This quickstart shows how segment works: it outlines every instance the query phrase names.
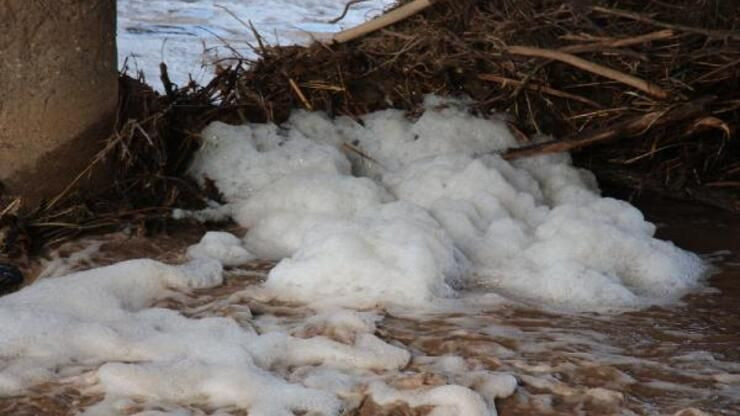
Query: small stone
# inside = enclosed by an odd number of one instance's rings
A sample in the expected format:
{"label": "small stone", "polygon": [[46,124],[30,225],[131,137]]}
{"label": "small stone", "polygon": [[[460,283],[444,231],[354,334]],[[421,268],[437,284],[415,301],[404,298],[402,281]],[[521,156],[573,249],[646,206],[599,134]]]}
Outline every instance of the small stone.
{"label": "small stone", "polygon": [[6,294],[17,290],[22,284],[24,280],[22,274],[18,268],[10,264],[4,263],[0,263],[0,295]]}

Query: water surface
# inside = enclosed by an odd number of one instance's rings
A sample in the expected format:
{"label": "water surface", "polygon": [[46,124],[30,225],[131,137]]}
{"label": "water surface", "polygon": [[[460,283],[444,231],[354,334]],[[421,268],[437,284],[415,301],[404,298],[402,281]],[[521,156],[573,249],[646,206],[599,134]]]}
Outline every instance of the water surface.
{"label": "water surface", "polygon": [[[416,315],[407,311],[385,311],[376,334],[386,341],[405,346],[413,355],[412,364],[393,376],[398,386],[424,387],[447,383],[466,371],[483,369],[513,373],[521,384],[513,396],[496,402],[500,415],[580,415],[613,414],[626,415],[740,415],[740,303],[740,218],[705,207],[654,200],[637,201],[649,219],[659,224],[659,237],[673,239],[678,245],[701,253],[716,264],[719,271],[709,279],[705,289],[686,297],[678,304],[615,315],[558,313],[533,307],[505,305],[485,310],[433,315]],[[228,273],[225,285],[163,300],[157,306],[175,309],[190,317],[230,316],[238,320],[244,310],[251,311],[250,324],[258,326],[289,326],[306,318],[313,312],[302,306],[265,302],[257,298],[230,296],[262,282],[273,263],[256,262]],[[99,238],[87,255],[69,256],[92,244],[84,241],[62,248],[55,263],[57,274],[143,256],[152,257],[169,262],[181,262],[186,245],[196,242],[204,229],[192,227],[152,238],[116,234]],[[0,414],[72,414],[103,398],[95,390],[94,368],[87,369],[80,378],[37,386],[25,396],[0,401]],[[368,401],[350,414],[427,414],[428,408],[410,409],[402,405],[380,408]],[[194,405],[186,409],[194,414],[210,414],[217,410],[242,415],[239,409],[210,409]],[[131,405],[131,412],[147,409]]]}
{"label": "water surface", "polygon": [[251,59],[256,57],[251,47],[257,45],[256,37],[248,25],[252,23],[259,34],[270,44],[289,44],[309,42],[314,37],[351,27],[382,13],[383,9],[391,4],[393,0],[371,0],[355,4],[344,19],[335,24],[328,22],[340,15],[346,2],[341,0],[118,0],[118,44],[119,64],[125,64],[132,73],[141,71],[149,82],[159,89],[159,63],[166,62],[172,81],[182,85],[191,77],[201,83],[206,82],[213,76],[213,63],[229,64],[223,59],[237,57]]}

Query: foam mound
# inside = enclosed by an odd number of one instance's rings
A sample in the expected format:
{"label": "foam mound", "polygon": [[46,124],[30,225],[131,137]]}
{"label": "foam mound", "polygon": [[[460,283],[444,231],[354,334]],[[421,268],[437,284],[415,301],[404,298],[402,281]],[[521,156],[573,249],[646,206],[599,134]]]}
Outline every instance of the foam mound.
{"label": "foam mound", "polygon": [[572,166],[568,154],[546,155],[510,162],[497,155],[518,144],[503,122],[471,116],[463,103],[428,96],[426,112],[416,120],[408,120],[402,111],[388,110],[367,114],[360,123],[347,117],[331,120],[319,113],[296,112],[284,126],[258,125],[231,126],[216,121],[203,130],[204,143],[189,172],[199,181],[212,180],[225,196],[232,216],[249,230],[245,238],[246,247],[257,255],[281,261],[271,273],[266,285],[280,299],[310,303],[365,307],[378,304],[425,305],[460,295],[462,291],[493,291],[513,299],[574,311],[603,311],[640,307],[676,299],[696,286],[706,267],[697,256],[653,237],[655,229],[636,208],[623,201],[601,197],[593,174]]}

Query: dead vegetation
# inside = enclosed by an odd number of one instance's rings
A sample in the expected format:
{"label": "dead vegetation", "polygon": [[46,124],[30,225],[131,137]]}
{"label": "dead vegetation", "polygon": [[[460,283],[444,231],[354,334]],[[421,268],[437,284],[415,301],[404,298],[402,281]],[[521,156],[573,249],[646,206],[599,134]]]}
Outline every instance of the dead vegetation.
{"label": "dead vegetation", "polygon": [[[1,212],[5,251],[19,253],[38,243],[63,239],[82,231],[115,226],[124,222],[148,226],[165,223],[172,206],[196,206],[204,195],[182,175],[197,144],[197,132],[209,121],[220,120],[236,123],[285,121],[293,109],[301,108],[357,118],[370,111],[395,107],[418,115],[424,94],[470,96],[473,111],[483,116],[503,112],[524,146],[503,155],[510,159],[549,152],[572,151],[578,164],[593,170],[602,181],[631,189],[695,200],[740,213],[740,149],[736,135],[740,114],[740,10],[734,0],[614,0],[610,1],[492,0],[424,0],[430,6],[389,26],[344,43],[316,43],[308,47],[272,47],[261,41],[254,47],[261,58],[256,63],[236,59],[227,67],[223,62],[209,85],[177,88],[162,77],[167,95],[159,96],[130,79],[122,78],[121,118],[117,130],[95,162],[111,163],[116,172],[112,186],[93,195],[63,194],[30,213],[21,214],[8,200]],[[552,139],[534,144],[530,138],[550,134]]]}

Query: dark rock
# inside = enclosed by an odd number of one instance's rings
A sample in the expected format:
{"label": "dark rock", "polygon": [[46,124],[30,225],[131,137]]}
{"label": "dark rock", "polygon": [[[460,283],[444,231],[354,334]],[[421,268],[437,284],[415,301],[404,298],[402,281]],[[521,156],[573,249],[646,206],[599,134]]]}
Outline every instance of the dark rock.
{"label": "dark rock", "polygon": [[12,265],[4,263],[0,263],[0,295],[6,294],[15,291],[21,286],[24,281],[23,275],[19,269]]}

